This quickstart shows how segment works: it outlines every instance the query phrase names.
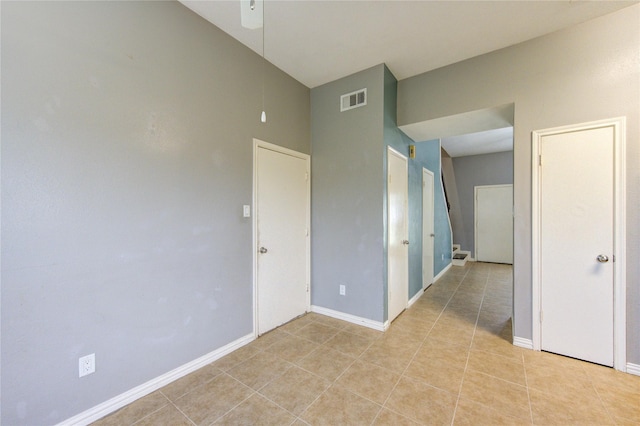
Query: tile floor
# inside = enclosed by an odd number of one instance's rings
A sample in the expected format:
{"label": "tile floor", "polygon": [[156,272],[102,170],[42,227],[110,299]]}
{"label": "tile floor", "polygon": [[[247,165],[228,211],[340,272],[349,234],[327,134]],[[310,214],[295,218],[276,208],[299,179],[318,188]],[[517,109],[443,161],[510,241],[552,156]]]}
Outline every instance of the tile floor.
{"label": "tile floor", "polygon": [[453,267],[383,333],[317,314],[308,314],[273,331],[231,354],[143,398],[94,424],[101,425],[387,425],[452,424],[458,425],[537,424],[621,425],[640,424],[640,378],[569,358],[521,349],[511,345],[511,266],[469,263],[464,267]]}

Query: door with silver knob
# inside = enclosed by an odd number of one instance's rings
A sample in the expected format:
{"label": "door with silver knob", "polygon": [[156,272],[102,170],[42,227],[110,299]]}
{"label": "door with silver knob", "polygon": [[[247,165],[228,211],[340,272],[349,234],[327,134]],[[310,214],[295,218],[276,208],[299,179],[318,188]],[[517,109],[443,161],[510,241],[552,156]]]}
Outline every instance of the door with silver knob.
{"label": "door with silver knob", "polygon": [[408,162],[406,157],[389,147],[387,154],[388,165],[387,204],[388,213],[387,218],[387,242],[388,248],[387,252],[388,272],[387,282],[388,292],[388,308],[387,317],[388,321],[392,321],[406,308],[408,301],[408,258],[409,254],[408,227]]}
{"label": "door with silver knob", "polygon": [[435,234],[434,229],[434,174],[423,167],[422,209],[423,238],[422,245],[422,286],[424,290],[433,283],[435,266],[434,257]]}
{"label": "door with silver knob", "polygon": [[308,267],[309,247],[309,182],[308,178],[309,156],[288,151],[280,152],[281,148],[259,142],[256,148],[256,206],[255,210],[256,232],[256,326],[259,335],[285,323],[309,310],[309,294],[308,289],[309,271]]}
{"label": "door with silver knob", "polygon": [[593,129],[567,130],[543,136],[540,141],[539,182],[540,236],[539,291],[541,303],[540,334],[540,349],[609,366],[613,365],[614,296],[614,267],[610,259],[614,251],[614,186],[612,129],[605,127],[594,127]]}

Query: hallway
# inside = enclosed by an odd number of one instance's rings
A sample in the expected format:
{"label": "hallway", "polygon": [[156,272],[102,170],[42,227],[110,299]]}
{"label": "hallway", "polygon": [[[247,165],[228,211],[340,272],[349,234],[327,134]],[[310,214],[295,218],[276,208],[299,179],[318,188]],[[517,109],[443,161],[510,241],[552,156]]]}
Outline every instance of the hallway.
{"label": "hallway", "polygon": [[231,354],[139,400],[94,424],[99,425],[208,425],[212,424],[339,425],[492,424],[640,424],[640,378],[595,365],[551,354],[522,349],[511,345],[512,268],[508,265],[469,263],[464,267],[453,267],[383,333],[313,313],[308,314],[269,333]]}

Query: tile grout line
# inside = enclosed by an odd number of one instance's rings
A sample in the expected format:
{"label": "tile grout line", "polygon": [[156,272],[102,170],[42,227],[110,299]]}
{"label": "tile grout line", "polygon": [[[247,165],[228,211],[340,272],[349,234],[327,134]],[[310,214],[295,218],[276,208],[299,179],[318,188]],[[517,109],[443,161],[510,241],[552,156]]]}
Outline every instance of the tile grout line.
{"label": "tile grout line", "polygon": [[483,288],[482,298],[479,307],[470,342],[466,361],[461,382],[459,387],[458,394],[451,421],[451,425],[453,426],[459,403],[463,386],[467,371],[472,348],[480,315],[486,294],[488,284],[491,273],[490,269]]}
{"label": "tile grout line", "polygon": [[618,424],[614,416],[610,411],[607,405],[598,391],[594,383],[594,381],[591,375],[584,367],[584,365],[581,366],[581,367],[583,371],[588,378],[590,383],[598,398],[602,406],[605,410],[610,419],[613,423],[614,424]]}
{"label": "tile grout line", "polygon": [[[442,315],[451,301],[451,300],[459,288],[471,269],[470,267],[465,273],[447,301],[440,313],[432,325],[429,331],[426,335],[422,340],[416,351],[407,365],[403,371],[400,375],[394,386],[385,400],[381,406],[381,408],[372,423],[372,425],[379,416],[383,409],[389,409],[395,413],[396,411],[386,407],[387,402],[397,387],[399,383],[405,375],[406,372],[413,361],[429,336],[435,325],[440,319]],[[397,413],[405,417],[407,417],[403,414]],[[434,386],[428,385],[435,388]]]}

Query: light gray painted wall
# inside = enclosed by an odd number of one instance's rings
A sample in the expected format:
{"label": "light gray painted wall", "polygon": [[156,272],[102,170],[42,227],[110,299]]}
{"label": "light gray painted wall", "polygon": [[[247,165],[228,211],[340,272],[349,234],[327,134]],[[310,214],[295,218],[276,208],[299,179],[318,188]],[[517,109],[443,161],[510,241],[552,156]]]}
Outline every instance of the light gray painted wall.
{"label": "light gray painted wall", "polygon": [[410,78],[399,82],[398,121],[402,125],[515,102],[514,149],[514,194],[515,214],[514,280],[515,336],[528,339],[532,338],[531,284],[531,134],[534,130],[619,116],[627,117],[627,319],[627,361],[640,364],[640,262],[635,261],[640,257],[640,142],[640,77],[640,4],[556,33]]}
{"label": "light gray painted wall", "polygon": [[452,161],[457,191],[461,221],[452,222],[454,241],[461,244],[461,249],[470,251],[473,258],[475,251],[474,228],[475,219],[474,214],[474,187],[482,185],[513,184],[513,151],[495,153],[461,157],[454,157]]}
{"label": "light gray painted wall", "polygon": [[[383,155],[386,148],[383,143],[384,65],[379,65],[336,81],[311,89],[312,145],[312,236],[311,240],[312,282],[312,304],[376,321],[383,321],[384,286],[383,279],[384,259],[383,254]],[[367,105],[340,113],[340,95],[358,90],[367,87]],[[339,287],[343,283],[346,287],[346,296],[339,296]]]}
{"label": "light gray painted wall", "polygon": [[[262,61],[257,55],[176,2],[2,2],[2,276],[2,425],[55,424],[252,332],[252,220],[242,218],[242,205],[252,202],[252,137],[310,153],[309,89],[267,64],[266,71],[268,124],[260,124]],[[96,353],[96,374],[78,379],[78,356]]]}

